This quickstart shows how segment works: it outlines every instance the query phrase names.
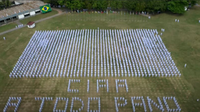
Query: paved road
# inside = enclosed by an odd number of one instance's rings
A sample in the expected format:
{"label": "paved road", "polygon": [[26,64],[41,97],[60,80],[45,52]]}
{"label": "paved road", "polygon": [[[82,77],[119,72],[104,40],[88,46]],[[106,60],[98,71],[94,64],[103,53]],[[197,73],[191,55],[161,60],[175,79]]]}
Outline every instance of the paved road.
{"label": "paved road", "polygon": [[[60,15],[64,13],[59,9],[52,8],[57,11],[58,11],[58,14],[44,18],[39,20],[35,21],[35,23],[41,22],[45,20],[50,19],[52,18]],[[0,33],[0,35],[1,35],[14,31],[24,27],[28,27],[25,25],[22,27],[18,28],[14,28]]]}

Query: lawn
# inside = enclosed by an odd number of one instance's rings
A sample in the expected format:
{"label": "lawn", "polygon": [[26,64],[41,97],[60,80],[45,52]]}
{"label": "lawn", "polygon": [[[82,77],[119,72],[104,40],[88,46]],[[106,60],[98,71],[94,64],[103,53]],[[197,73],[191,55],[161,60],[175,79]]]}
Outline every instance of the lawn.
{"label": "lawn", "polygon": [[[6,42],[1,37],[0,42],[0,109],[2,110],[10,96],[22,97],[22,101],[18,109],[20,111],[25,112],[29,111],[31,112],[40,110],[39,109],[41,101],[35,101],[35,97],[53,97],[53,101],[45,101],[43,111],[48,112],[53,110],[56,97],[69,97],[68,112],[70,109],[71,101],[72,97],[80,97],[84,102],[84,111],[87,111],[87,101],[88,97],[101,97],[101,111],[106,112],[110,111],[111,112],[115,111],[115,103],[114,97],[126,97],[128,104],[124,107],[119,107],[119,111],[132,111],[131,100],[131,96],[143,96],[145,101],[147,110],[149,111],[146,97],[148,96],[158,104],[157,97],[160,97],[165,110],[166,111],[162,97],[165,96],[175,96],[183,112],[198,112],[200,109],[200,102],[197,102],[197,99],[200,99],[200,87],[199,89],[200,81],[200,57],[200,31],[199,33],[200,25],[197,20],[200,18],[199,8],[190,9],[186,14],[182,16],[163,14],[153,16],[149,19],[143,16],[125,14],[108,14],[110,15],[102,14],[64,14],[54,18],[36,24],[36,28],[33,29],[23,28],[1,36],[6,36]],[[98,27],[101,29],[137,29],[141,28],[150,29],[158,29],[159,33],[161,28],[165,28],[165,31],[161,37],[177,66],[182,75],[179,77],[171,77],[167,78],[163,77],[133,78],[126,77],[128,85],[130,91],[127,93],[124,88],[120,88],[118,93],[116,93],[115,86],[115,78],[111,77],[101,78],[78,78],[82,81],[79,83],[72,83],[71,88],[75,89],[79,89],[80,93],[71,93],[67,92],[68,83],[69,79],[78,79],[76,78],[34,78],[10,79],[9,75],[18,59],[32,36],[36,30],[54,30],[77,29],[95,29]],[[106,92],[106,88],[101,88],[99,93],[96,92],[96,79],[109,79],[109,93]],[[64,109],[64,102],[62,101],[58,103],[57,109]],[[90,90],[87,94],[87,80],[90,79]],[[168,101],[170,108],[174,108],[175,104],[170,101]],[[143,107],[136,107],[136,111],[143,111]],[[76,104],[75,108],[81,105],[79,102],[75,102]],[[159,111],[159,110],[152,105],[154,111]],[[179,23],[173,21],[175,19],[180,19]],[[93,100],[90,105],[97,104]],[[184,63],[188,64],[186,68],[184,68]],[[97,105],[95,105],[93,109],[97,109]],[[138,100],[137,102],[142,102]],[[14,108],[9,108],[10,110]]]}
{"label": "lawn", "polygon": [[0,32],[3,32],[8,30],[11,29],[16,28],[14,27],[18,25],[15,23],[10,23],[2,26],[0,26]]}

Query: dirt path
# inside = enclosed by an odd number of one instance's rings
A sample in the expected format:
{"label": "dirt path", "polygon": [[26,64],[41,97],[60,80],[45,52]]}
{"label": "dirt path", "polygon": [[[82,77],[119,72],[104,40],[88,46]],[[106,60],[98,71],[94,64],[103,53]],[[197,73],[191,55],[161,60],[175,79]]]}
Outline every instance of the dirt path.
{"label": "dirt path", "polygon": [[62,10],[54,8],[51,9],[58,11],[58,14],[62,14],[64,12]]}
{"label": "dirt path", "polygon": [[[58,14],[44,18],[39,20],[35,21],[35,23],[41,22],[45,20],[53,18],[53,17],[59,16],[59,15],[62,15],[64,12],[62,12],[62,10],[59,9],[56,9],[56,8],[52,8],[54,10],[58,11]],[[20,27],[20,28],[14,28],[0,33],[0,35],[6,34],[7,33],[14,31],[27,26],[25,25],[23,27]],[[17,22],[17,24],[20,24],[19,20],[15,21],[15,22]],[[17,21],[18,21],[18,22]]]}

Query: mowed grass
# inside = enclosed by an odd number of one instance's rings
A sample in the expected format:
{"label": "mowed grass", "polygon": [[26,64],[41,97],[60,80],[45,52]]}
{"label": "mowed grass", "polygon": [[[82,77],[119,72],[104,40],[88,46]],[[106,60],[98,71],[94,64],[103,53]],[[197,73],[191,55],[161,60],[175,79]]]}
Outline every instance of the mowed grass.
{"label": "mowed grass", "polygon": [[[36,24],[36,28],[32,29],[23,28],[4,35],[6,38],[5,42],[1,37],[0,44],[0,109],[3,109],[9,96],[18,96],[22,97],[22,101],[18,111],[38,111],[41,101],[35,101],[34,97],[53,97],[54,100],[45,102],[43,111],[49,112],[53,110],[55,100],[55,97],[69,97],[68,111],[70,110],[71,100],[72,97],[80,97],[84,102],[84,112],[87,108],[87,97],[101,97],[101,111],[105,112],[109,111],[111,112],[115,111],[114,97],[123,97],[127,98],[128,104],[123,108],[119,108],[120,111],[132,111],[130,96],[144,96],[147,108],[149,111],[147,103],[146,96],[150,96],[150,98],[156,101],[156,97],[171,96],[175,96],[183,112],[198,112],[200,109],[200,102],[197,102],[197,99],[200,99],[200,90],[199,86],[200,82],[200,57],[200,25],[197,20],[200,19],[199,8],[196,7],[182,16],[163,14],[152,16],[150,20],[146,17],[135,15],[108,14],[110,15],[102,14],[65,14],[45,21],[40,23]],[[165,31],[161,37],[176,64],[182,75],[181,77],[173,78],[158,77],[138,78],[126,78],[129,86],[129,92],[127,93],[124,88],[120,88],[118,93],[116,93],[115,84],[115,78],[110,77],[102,78],[80,78],[82,83],[72,83],[70,88],[79,89],[80,93],[68,93],[67,90],[69,78],[50,78],[32,79],[28,78],[20,79],[10,79],[8,75],[12,70],[19,57],[28,43],[31,37],[36,30],[54,30],[77,29],[95,29],[98,27],[101,29],[128,29],[145,28],[158,29],[159,33],[161,28],[165,28]],[[109,93],[106,92],[106,88],[101,88],[99,93],[96,92],[96,79],[109,79]],[[90,79],[90,92],[87,94],[87,79]],[[136,107],[136,110],[143,111],[143,107]],[[170,108],[176,106],[169,101]],[[174,22],[174,19],[180,19],[179,23]],[[64,102],[62,102],[59,107],[63,108]],[[152,106],[154,111],[158,111],[159,110]],[[185,63],[187,63],[187,67],[183,68]],[[76,102],[78,107],[80,105]],[[162,101],[164,106],[163,99]]]}
{"label": "mowed grass", "polygon": [[16,28],[14,27],[18,25],[17,24],[13,22],[5,25],[0,26],[0,33],[8,30],[11,29]]}

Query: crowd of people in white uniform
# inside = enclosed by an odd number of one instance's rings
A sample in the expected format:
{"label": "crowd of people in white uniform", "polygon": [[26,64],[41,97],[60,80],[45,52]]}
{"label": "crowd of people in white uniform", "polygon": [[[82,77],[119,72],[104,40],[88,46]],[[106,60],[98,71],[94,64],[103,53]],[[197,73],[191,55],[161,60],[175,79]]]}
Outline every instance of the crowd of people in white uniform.
{"label": "crowd of people in white uniform", "polygon": [[[98,30],[94,29],[84,29],[78,30],[69,30],[47,31],[36,31],[30,40],[27,46],[18,60],[15,66],[10,74],[10,78],[20,78],[27,77],[31,78],[52,77],[157,77],[164,76],[166,77],[181,76],[180,72],[177,68],[169,52],[165,46],[157,30],[155,29],[136,29],[118,30],[102,29]],[[161,29],[163,33],[165,29]]]}

